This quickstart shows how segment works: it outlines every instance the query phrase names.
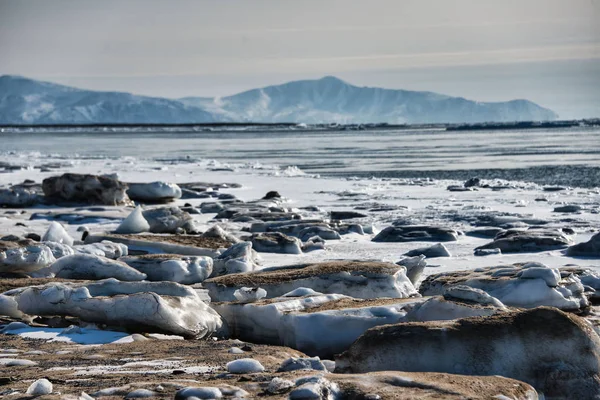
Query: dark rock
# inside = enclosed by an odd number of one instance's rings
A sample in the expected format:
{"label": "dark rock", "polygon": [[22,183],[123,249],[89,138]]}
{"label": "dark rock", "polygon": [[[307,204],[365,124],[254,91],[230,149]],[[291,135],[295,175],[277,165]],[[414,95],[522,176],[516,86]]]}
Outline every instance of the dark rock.
{"label": "dark rock", "polygon": [[79,203],[114,205],[125,205],[131,203],[126,193],[127,185],[113,178],[102,176],[66,173],[61,176],[56,176],[44,179],[42,186],[43,191],[46,197],[54,200]]}
{"label": "dark rock", "polygon": [[464,187],[468,188],[471,187],[477,187],[481,185],[481,181],[480,178],[474,177],[473,177],[464,182]]}
{"label": "dark rock", "polygon": [[593,235],[588,242],[580,243],[572,246],[568,248],[566,254],[569,256],[579,256],[600,257],[600,233]]}
{"label": "dark rock", "polygon": [[41,241],[41,236],[35,233],[28,233],[28,234],[24,237],[38,242]]}
{"label": "dark rock", "polygon": [[330,211],[330,216],[332,220],[341,220],[359,218],[363,218],[368,216],[365,214],[353,211]]}
{"label": "dark rock", "polygon": [[563,248],[569,246],[572,241],[568,236],[558,230],[538,229],[530,229],[526,230],[509,230],[496,236],[493,241],[485,245],[479,247],[476,249],[500,249],[502,253],[538,252]]}
{"label": "dark rock", "polygon": [[432,226],[410,225],[412,226],[395,226],[387,227],[371,240],[375,242],[401,242],[424,241],[434,241],[441,242],[454,241],[458,240],[458,232],[451,229]]}
{"label": "dark rock", "polygon": [[265,200],[276,199],[280,199],[282,196],[276,191],[270,191],[262,198]]}
{"label": "dark rock", "polygon": [[564,206],[555,207],[553,211],[555,212],[566,213],[574,213],[582,211],[582,207],[578,205],[566,205]]}

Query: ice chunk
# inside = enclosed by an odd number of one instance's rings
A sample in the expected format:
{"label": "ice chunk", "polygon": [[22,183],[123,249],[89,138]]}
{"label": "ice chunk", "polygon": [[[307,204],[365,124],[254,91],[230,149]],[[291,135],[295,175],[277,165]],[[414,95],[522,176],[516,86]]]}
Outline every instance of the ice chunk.
{"label": "ice chunk", "polygon": [[198,399],[219,399],[223,397],[222,393],[220,389],[216,387],[187,387],[176,392],[175,396],[175,400]]}
{"label": "ice chunk", "polygon": [[244,303],[256,301],[266,297],[267,293],[264,289],[255,287],[255,288],[246,287],[242,287],[234,292],[234,297],[240,302]]}
{"label": "ice chunk", "polygon": [[152,254],[150,255],[134,256],[124,257],[119,260],[127,264],[131,267],[145,274],[150,281],[167,281],[176,282],[184,284],[192,284],[202,282],[209,277],[213,269],[213,259],[206,256],[184,256],[164,254]]}
{"label": "ice chunk", "polygon": [[68,234],[62,225],[55,221],[53,221],[50,225],[45,233],[42,237],[42,242],[50,241],[53,242],[62,243],[67,245],[72,246],[74,242],[73,238]]}
{"label": "ice chunk", "polygon": [[66,256],[59,259],[50,266],[50,270],[56,277],[68,279],[93,280],[97,280],[109,278],[115,278],[121,281],[140,281],[146,279],[146,274],[142,273],[123,262],[94,255],[84,254],[76,254],[74,255]]}
{"label": "ice chunk", "polygon": [[53,386],[51,382],[46,379],[39,379],[31,384],[25,393],[32,396],[39,396],[44,395],[51,394],[53,390]]}
{"label": "ice chunk", "polygon": [[132,234],[146,232],[150,232],[150,226],[148,222],[144,217],[140,206],[137,206],[123,221],[116,230],[116,233],[127,234]]}
{"label": "ice chunk", "polygon": [[0,272],[4,272],[15,273],[19,272],[28,273],[40,270],[56,260],[50,248],[41,244],[24,247],[10,248],[0,253]]}
{"label": "ice chunk", "polygon": [[282,295],[282,297],[298,297],[311,296],[318,295],[322,294],[310,288],[301,287],[296,289]]}
{"label": "ice chunk", "polygon": [[229,372],[235,374],[242,374],[262,372],[265,370],[261,363],[259,361],[249,358],[242,359],[238,359],[227,363],[226,367]]}

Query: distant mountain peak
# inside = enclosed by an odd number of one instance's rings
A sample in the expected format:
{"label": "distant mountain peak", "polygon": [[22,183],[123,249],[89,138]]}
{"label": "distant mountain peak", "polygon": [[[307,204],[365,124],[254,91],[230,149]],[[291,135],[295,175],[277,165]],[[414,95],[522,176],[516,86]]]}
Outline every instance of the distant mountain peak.
{"label": "distant mountain peak", "polygon": [[350,123],[460,123],[538,121],[553,120],[558,117],[555,113],[527,100],[520,99],[504,102],[479,102],[427,92],[387,89],[372,87],[358,87],[334,76],[325,76],[319,79],[295,81],[248,91],[219,99],[190,97],[174,100],[115,92],[100,92],[74,88],[14,75],[2,75],[0,79],[0,124],[165,123],[242,122]]}

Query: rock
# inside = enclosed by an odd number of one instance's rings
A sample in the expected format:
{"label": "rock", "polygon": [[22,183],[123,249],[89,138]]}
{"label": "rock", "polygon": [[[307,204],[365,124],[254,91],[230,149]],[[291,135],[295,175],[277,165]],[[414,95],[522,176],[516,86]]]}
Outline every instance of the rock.
{"label": "rock", "polygon": [[127,190],[127,194],[131,200],[149,203],[165,203],[173,201],[182,197],[182,192],[180,187],[176,184],[157,181],[158,182],[144,183],[128,183],[129,188]]}
{"label": "rock", "polygon": [[501,301],[504,305],[525,308],[532,308],[540,306],[551,306],[566,310],[576,310],[585,309],[589,304],[584,294],[584,289],[580,280],[575,276],[561,278],[559,270],[537,263],[526,263],[503,266],[480,268],[473,270],[459,271],[430,275],[421,284],[418,291],[425,296],[443,295],[450,287],[463,285],[482,290]]}
{"label": "rock", "polygon": [[327,371],[324,365],[318,357],[311,357],[299,358],[291,357],[283,362],[277,372],[285,372],[301,370],[308,370]]}
{"label": "rock", "polygon": [[39,396],[51,394],[53,390],[53,386],[51,382],[46,379],[39,379],[32,383],[27,389],[26,394],[33,396]]}
{"label": "rock", "polygon": [[313,376],[311,377],[306,377],[298,379],[295,384],[296,388],[289,393],[288,400],[321,400],[338,398],[338,389],[337,385],[321,376]]}
{"label": "rock", "polygon": [[278,297],[300,287],[309,288],[322,293],[335,293],[347,295],[356,298],[368,299],[381,297],[402,298],[418,295],[415,288],[406,275],[405,268],[394,264],[375,262],[345,261],[335,261],[322,263],[285,267],[279,269],[263,270],[255,272],[228,275],[212,278],[203,282],[203,286],[208,289],[213,301],[235,301],[234,291],[242,287],[260,287],[266,290],[268,298]]}
{"label": "rock", "polygon": [[562,213],[576,213],[582,211],[582,207],[578,205],[567,205],[563,206],[555,207],[553,211],[555,212]]}
{"label": "rock", "polygon": [[62,257],[50,265],[50,270],[57,278],[87,280],[98,280],[110,278],[114,278],[121,281],[140,281],[146,279],[146,275],[132,268],[123,262],[103,257],[90,254],[75,254]]}
{"label": "rock", "polygon": [[259,361],[253,359],[247,358],[242,359],[238,359],[227,363],[226,367],[229,372],[235,374],[243,374],[263,372],[265,369]]}
{"label": "rock", "polygon": [[241,242],[235,244],[214,259],[214,267],[212,276],[220,276],[234,273],[249,272],[254,271],[257,267],[257,257],[252,250],[252,244],[249,242]]}
{"label": "rock", "polygon": [[266,200],[277,199],[281,199],[282,196],[276,191],[270,191],[266,193],[266,195],[261,199]]}
{"label": "rock", "polygon": [[411,282],[415,287],[421,276],[427,264],[425,260],[425,256],[421,255],[420,256],[410,257],[405,258],[397,262],[396,264],[406,267],[406,275]]}
{"label": "rock", "polygon": [[449,185],[448,187],[447,185],[447,190],[451,192],[463,192],[470,191],[474,190],[474,188],[457,185]]}
{"label": "rock", "polygon": [[487,227],[485,228],[480,228],[472,230],[466,233],[467,237],[468,236],[483,238],[489,238],[494,239],[497,235],[505,232],[505,229],[494,227]]}
{"label": "rock", "polygon": [[[386,370],[423,372],[430,371],[471,375],[498,375],[521,380],[530,384],[549,398],[595,398],[600,391],[600,339],[586,321],[579,317],[551,308],[542,307],[531,310],[502,313],[483,318],[479,317],[433,323],[403,323],[372,328],[360,337],[349,349],[336,359],[336,372],[355,373]],[[507,343],[518,344],[507,347]]]}
{"label": "rock", "polygon": [[143,211],[142,214],[150,226],[150,232],[155,233],[177,233],[181,230],[186,233],[193,233],[197,231],[192,218],[191,215],[183,211],[177,207],[162,207]]}
{"label": "rock", "polygon": [[137,206],[123,221],[118,227],[115,232],[123,234],[132,234],[146,232],[150,232],[150,226],[147,220],[144,218],[142,210],[140,206]]}
{"label": "rock", "polygon": [[0,272],[17,273],[29,273],[37,271],[47,266],[56,260],[49,247],[42,244],[27,245],[23,243],[23,247],[19,247],[21,244],[17,242],[6,242],[16,244],[11,248],[7,248],[3,252],[0,246]]}
{"label": "rock", "polygon": [[416,226],[394,226],[388,227],[383,230],[371,240],[375,242],[400,242],[423,241],[436,241],[441,242],[454,241],[458,241],[458,234],[455,230],[431,226]]}
{"label": "rock", "polygon": [[41,241],[41,236],[35,233],[29,233],[25,235],[25,238],[33,240],[39,242]]}
{"label": "rock", "polygon": [[593,236],[592,236],[588,242],[580,243],[569,247],[566,252],[566,255],[571,256],[579,256],[596,257],[600,257],[600,233],[597,233]]}
{"label": "rock", "polygon": [[547,186],[543,188],[544,191],[549,192],[563,191],[567,189],[566,187],[558,186]]}
{"label": "rock", "polygon": [[274,232],[272,233],[262,233],[253,235],[251,240],[252,246],[257,252],[293,254],[302,254],[302,242],[297,238],[291,237],[278,232]]}
{"label": "rock", "polygon": [[536,252],[559,249],[567,247],[572,243],[572,239],[562,232],[557,230],[539,229],[518,230],[512,229],[500,234],[491,242],[475,249],[499,249],[503,253]]}
{"label": "rock", "polygon": [[42,186],[45,196],[51,199],[70,202],[92,204],[119,205],[127,205],[131,202],[126,193],[127,185],[115,179],[103,176],[87,175],[67,173],[61,176],[57,176],[44,179]]}
{"label": "rock", "polygon": [[202,282],[210,276],[213,270],[213,259],[206,256],[185,256],[165,254],[152,254],[146,255],[122,257],[119,261],[124,263],[145,275],[147,280],[152,281],[166,281],[175,282],[183,284],[193,284]]}
{"label": "rock", "polygon": [[473,177],[464,182],[463,186],[467,188],[472,187],[477,187],[481,185],[481,181],[480,178],[474,177]]}
{"label": "rock", "polygon": [[208,213],[218,213],[224,210],[224,208],[222,204],[218,202],[211,202],[209,203],[201,203],[200,206],[201,213],[205,214]]}
{"label": "rock", "polygon": [[53,242],[65,244],[69,246],[73,246],[74,240],[58,222],[53,221],[48,228],[45,233],[42,237],[42,242]]}
{"label": "rock", "polygon": [[340,234],[336,231],[330,228],[323,226],[310,226],[301,230],[297,235],[302,241],[306,241],[315,236],[317,236],[324,240],[337,240],[341,239]]}
{"label": "rock", "polygon": [[474,255],[477,256],[481,256],[498,255],[502,254],[501,250],[497,248],[493,248],[485,249],[478,248],[474,250]]}
{"label": "rock", "polygon": [[287,391],[295,386],[295,383],[291,381],[277,377],[275,377],[270,381],[268,386],[266,390],[268,394],[279,394]]}
{"label": "rock", "polygon": [[48,316],[70,316],[89,322],[122,328],[128,331],[144,333],[151,332],[179,335],[189,339],[207,337],[221,327],[221,320],[217,313],[204,303],[194,289],[171,282],[121,282],[113,279],[89,283],[50,283],[45,285],[17,288],[2,294],[11,298],[18,304],[18,309],[27,315]]}
{"label": "rock", "polygon": [[0,238],[0,241],[18,241],[22,239],[18,236],[14,235],[7,235]]}
{"label": "rock", "polygon": [[412,250],[404,254],[404,256],[411,257],[422,255],[428,258],[447,257],[451,257],[451,255],[446,247],[443,244],[439,243],[429,247],[425,247]]}
{"label": "rock", "polygon": [[332,220],[342,220],[367,217],[367,215],[365,214],[353,211],[330,211],[330,216]]}

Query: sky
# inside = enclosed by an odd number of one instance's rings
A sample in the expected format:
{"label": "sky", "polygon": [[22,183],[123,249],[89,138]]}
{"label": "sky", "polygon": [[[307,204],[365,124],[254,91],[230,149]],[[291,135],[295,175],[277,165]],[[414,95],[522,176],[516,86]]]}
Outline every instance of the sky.
{"label": "sky", "polygon": [[600,117],[600,0],[222,0],[96,0],[0,0],[0,74],[13,74],[96,90],[114,90],[174,98],[189,96],[225,96],[249,89],[295,80],[334,75],[355,85],[431,91],[482,101],[503,101],[518,98],[525,98],[552,109],[562,118]]}

